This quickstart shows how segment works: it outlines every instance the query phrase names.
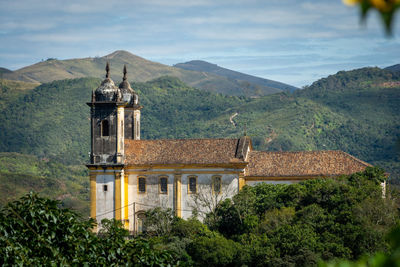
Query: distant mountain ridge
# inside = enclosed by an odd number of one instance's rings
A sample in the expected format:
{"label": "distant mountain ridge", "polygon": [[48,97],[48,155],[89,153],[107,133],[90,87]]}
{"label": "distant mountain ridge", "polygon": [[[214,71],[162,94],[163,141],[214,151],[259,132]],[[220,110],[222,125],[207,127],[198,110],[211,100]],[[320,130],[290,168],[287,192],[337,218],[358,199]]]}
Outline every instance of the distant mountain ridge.
{"label": "distant mountain ridge", "polygon": [[2,78],[27,82],[35,82],[46,83],[58,80],[88,77],[103,78],[105,74],[104,68],[108,60],[111,66],[111,77],[116,83],[122,79],[122,69],[126,63],[128,70],[128,77],[129,81],[144,82],[158,78],[162,76],[169,76],[176,77],[193,87],[204,90],[230,95],[261,96],[281,92],[281,83],[275,82],[275,85],[264,85],[253,76],[247,75],[253,80],[258,82],[243,80],[232,79],[225,76],[201,71],[187,70],[177,67],[173,67],[150,61],[125,51],[119,50],[102,57],[60,60],[54,59],[50,59],[13,71],[1,70]]}
{"label": "distant mountain ridge", "polygon": [[8,69],[0,67],[0,75],[4,74],[5,73],[12,73],[12,71]]}
{"label": "distant mountain ridge", "polygon": [[396,64],[385,68],[385,70],[388,70],[394,72],[400,72],[400,64]]}
{"label": "distant mountain ridge", "polygon": [[175,64],[174,67],[175,67],[187,70],[206,72],[214,74],[225,77],[231,79],[240,81],[244,81],[262,86],[280,89],[284,91],[289,91],[291,92],[295,90],[300,89],[293,86],[279,82],[271,80],[250,75],[235,71],[225,68],[218,66],[217,64],[213,64],[205,61],[199,60],[187,61],[189,62]]}

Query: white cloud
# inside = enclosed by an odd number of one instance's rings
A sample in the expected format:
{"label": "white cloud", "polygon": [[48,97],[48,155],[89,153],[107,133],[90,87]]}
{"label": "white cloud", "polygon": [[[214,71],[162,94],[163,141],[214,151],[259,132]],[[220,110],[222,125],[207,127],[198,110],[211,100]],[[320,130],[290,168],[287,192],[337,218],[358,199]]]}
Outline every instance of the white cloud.
{"label": "white cloud", "polygon": [[237,24],[241,23],[250,24],[248,23],[266,25],[264,24],[285,25],[297,25],[308,24],[316,21],[316,20],[321,17],[317,14],[306,15],[302,14],[294,13],[288,10],[273,11],[269,10],[255,10],[246,10],[246,13],[238,13],[238,11],[227,11],[219,12],[215,13],[210,16],[203,16],[185,17],[180,20],[181,22],[191,24],[217,24],[221,25],[228,24]]}
{"label": "white cloud", "polygon": [[0,30],[6,32],[18,30],[36,31],[40,31],[47,30],[54,28],[56,25],[55,23],[47,22],[28,22],[30,23],[24,22],[5,22],[7,23],[0,24]]}

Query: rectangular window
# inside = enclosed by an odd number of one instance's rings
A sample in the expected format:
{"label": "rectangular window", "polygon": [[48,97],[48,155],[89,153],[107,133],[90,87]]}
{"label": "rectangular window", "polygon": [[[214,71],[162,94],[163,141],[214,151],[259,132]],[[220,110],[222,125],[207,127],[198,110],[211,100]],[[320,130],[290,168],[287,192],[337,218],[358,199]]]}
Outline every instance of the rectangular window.
{"label": "rectangular window", "polygon": [[107,185],[103,185],[103,191],[106,192],[108,191],[108,186]]}
{"label": "rectangular window", "polygon": [[137,119],[136,124],[136,139],[139,139],[140,135],[139,121]]}
{"label": "rectangular window", "polygon": [[144,177],[139,177],[138,180],[138,189],[139,193],[145,193],[146,191],[146,178]]}
{"label": "rectangular window", "polygon": [[166,177],[162,177],[160,178],[159,179],[159,185],[160,193],[165,194],[169,193],[168,192],[168,178]]}
{"label": "rectangular window", "polygon": [[193,193],[193,194],[197,192],[197,177],[193,176],[191,177],[189,177],[189,193]]}
{"label": "rectangular window", "polygon": [[104,136],[109,136],[109,124],[108,120],[104,120],[102,121],[101,122],[101,135]]}
{"label": "rectangular window", "polygon": [[215,194],[219,194],[221,191],[221,177],[219,176],[214,176],[212,180],[213,191]]}

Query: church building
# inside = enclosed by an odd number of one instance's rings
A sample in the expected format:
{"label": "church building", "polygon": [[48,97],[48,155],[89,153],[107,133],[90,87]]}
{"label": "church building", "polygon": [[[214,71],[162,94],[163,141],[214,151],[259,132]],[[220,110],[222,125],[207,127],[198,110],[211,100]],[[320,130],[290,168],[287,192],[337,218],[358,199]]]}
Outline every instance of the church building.
{"label": "church building", "polygon": [[134,233],[142,230],[145,211],[157,207],[172,209],[178,217],[189,218],[195,211],[200,218],[213,209],[222,199],[234,197],[243,186],[261,183],[279,184],[284,183],[288,184],[319,177],[330,177],[362,171],[371,165],[341,151],[319,151],[277,152],[257,151],[253,149],[250,137],[244,136],[234,139],[182,139],[140,140],[140,129],[141,107],[138,95],[131,87],[127,79],[127,72],[124,66],[122,83],[117,87],[111,79],[107,62],[106,78],[92,94],[91,102],[87,103],[91,111],[91,148],[89,169],[90,177],[90,214],[99,224],[104,218],[121,220],[127,229]]}

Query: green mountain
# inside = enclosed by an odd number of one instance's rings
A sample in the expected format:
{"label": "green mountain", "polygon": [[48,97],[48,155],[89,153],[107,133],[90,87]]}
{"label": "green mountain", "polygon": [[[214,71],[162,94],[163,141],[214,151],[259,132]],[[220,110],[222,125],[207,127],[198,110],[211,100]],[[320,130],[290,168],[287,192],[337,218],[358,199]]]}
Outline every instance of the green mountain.
{"label": "green mountain", "polygon": [[[296,92],[295,96],[307,98],[314,102],[329,108],[332,112],[339,113],[344,117],[345,123],[328,131],[321,131],[324,142],[330,141],[330,148],[334,142],[336,147],[343,149],[367,161],[374,162],[379,159],[395,160],[398,159],[398,151],[396,149],[396,143],[400,136],[400,128],[398,121],[400,114],[400,73],[396,74],[377,68],[365,68],[346,72],[342,71],[314,83],[309,87],[304,90]],[[392,87],[392,83],[398,85]]]}
{"label": "green mountain", "polygon": [[236,81],[239,83],[246,84],[244,83],[254,84],[271,88],[272,91],[275,88],[285,91],[293,92],[295,90],[300,89],[293,86],[279,82],[250,75],[228,69],[219,66],[205,61],[198,60],[194,60],[188,62],[175,64],[174,67],[181,68],[181,69],[211,73],[221,76],[225,77],[231,80]]}
{"label": "green mountain", "polygon": [[92,89],[97,87],[100,81],[99,79],[89,78],[67,80],[57,81],[50,83],[43,84],[24,94],[19,94],[19,96],[15,101],[9,102],[0,115],[0,138],[4,138],[0,143],[0,151],[7,152],[17,152],[27,154],[32,154],[41,157],[58,159],[64,163],[81,163],[85,161],[89,150],[87,144],[89,131],[88,124],[89,117],[88,108],[85,104],[85,101],[90,99],[90,93]]}
{"label": "green mountain", "polygon": [[48,83],[56,80],[71,79],[86,77],[93,77],[100,78],[104,77],[105,73],[104,69],[107,61],[109,61],[111,66],[111,76],[114,81],[119,81],[122,77],[122,70],[125,63],[129,73],[128,77],[130,81],[136,81],[145,82],[165,75],[176,77],[193,87],[209,91],[231,95],[261,96],[282,91],[278,87],[261,85],[254,83],[234,80],[226,77],[204,72],[185,70],[150,61],[132,54],[126,51],[116,51],[108,55],[102,57],[62,60],[52,58],[17,70],[12,72],[5,72],[1,75],[5,79],[32,82]]}
{"label": "green mountain", "polygon": [[8,69],[0,67],[0,75],[3,75],[5,73],[12,73],[12,71]]}
{"label": "green mountain", "polygon": [[87,171],[85,166],[81,165],[71,165],[67,166],[52,160],[46,159],[39,159],[32,155],[25,155],[17,153],[8,153],[0,152],[0,182],[2,185],[0,188],[0,207],[9,201],[14,200],[31,191],[37,192],[44,196],[50,197],[62,201],[62,205],[65,207],[73,208],[81,214],[86,216],[89,212],[88,195],[89,182],[87,178]]}
{"label": "green mountain", "polygon": [[[399,151],[395,145],[399,143],[400,133],[399,119],[400,109],[400,74],[374,68],[366,68],[357,70],[337,73],[314,83],[307,88],[290,93],[285,92],[258,98],[249,98],[241,96],[228,96],[192,88],[176,78],[165,76],[145,83],[141,82],[132,83],[132,87],[139,93],[142,106],[142,139],[168,138],[237,137],[243,134],[244,126],[247,125],[247,134],[252,136],[255,148],[265,150],[299,150],[340,149],[370,163],[385,167],[392,175],[394,184],[400,180]],[[88,161],[89,143],[89,109],[85,103],[90,100],[91,91],[99,85],[102,80],[94,78],[81,78],[53,82],[42,84],[31,90],[15,90],[16,96],[5,103],[0,116],[0,151],[35,155],[38,161],[44,160],[66,165],[81,165]],[[75,187],[84,186],[75,179]],[[4,96],[4,90],[0,90],[0,98]],[[231,116],[238,114],[231,123]],[[66,178],[62,178],[60,183],[64,183]]]}

